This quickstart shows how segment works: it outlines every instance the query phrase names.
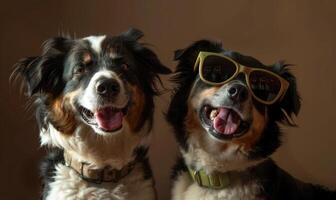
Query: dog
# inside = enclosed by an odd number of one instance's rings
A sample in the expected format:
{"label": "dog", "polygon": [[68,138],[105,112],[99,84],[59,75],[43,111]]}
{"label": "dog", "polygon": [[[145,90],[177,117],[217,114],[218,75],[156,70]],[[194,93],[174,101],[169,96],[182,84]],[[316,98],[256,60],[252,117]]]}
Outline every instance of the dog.
{"label": "dog", "polygon": [[252,57],[223,49],[221,44],[208,40],[200,40],[186,48],[175,52],[175,58],[178,62],[173,80],[175,87],[166,117],[169,124],[173,127],[174,133],[180,149],[181,155],[172,170],[172,199],[177,200],[208,199],[244,200],[261,199],[284,200],[311,199],[336,199],[336,193],[320,186],[302,182],[296,179],[280,168],[276,164],[270,157],[281,144],[281,132],[278,123],[295,127],[294,117],[299,113],[301,102],[296,85],[296,79],[290,71],[290,65],[280,62],[267,66]]}
{"label": "dog", "polygon": [[155,53],[143,44],[137,41],[144,35],[141,31],[133,28],[117,36],[91,36],[79,39],[74,39],[62,36],[49,39],[43,44],[43,51],[41,55],[22,59],[16,65],[14,74],[24,79],[23,83],[27,85],[28,95],[35,102],[36,108],[36,116],[39,127],[41,145],[48,147],[49,153],[41,165],[41,171],[44,186],[42,198],[47,200],[62,199],[156,199],[156,192],[147,154],[150,140],[154,108],[153,98],[160,93],[159,88],[162,84],[158,74],[167,74],[171,71],[162,64]]}

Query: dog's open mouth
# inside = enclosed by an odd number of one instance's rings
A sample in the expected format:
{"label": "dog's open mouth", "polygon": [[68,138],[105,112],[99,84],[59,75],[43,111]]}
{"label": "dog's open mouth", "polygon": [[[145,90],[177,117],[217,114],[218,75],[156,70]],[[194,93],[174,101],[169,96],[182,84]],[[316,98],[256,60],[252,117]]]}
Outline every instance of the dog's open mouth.
{"label": "dog's open mouth", "polygon": [[122,128],[123,117],[126,115],[127,111],[127,106],[123,108],[122,109],[109,106],[107,107],[100,108],[93,112],[88,109],[83,107],[84,106],[79,106],[79,111],[83,120],[87,122],[88,124],[93,125],[105,132],[113,132],[117,131]]}
{"label": "dog's open mouth", "polygon": [[209,132],[214,136],[219,139],[230,139],[234,137],[239,137],[243,135],[249,128],[250,123],[249,122],[242,119],[242,115],[235,110],[231,108],[225,107],[218,107],[216,108],[208,105],[204,105],[201,111],[201,120],[208,126],[210,131]]}

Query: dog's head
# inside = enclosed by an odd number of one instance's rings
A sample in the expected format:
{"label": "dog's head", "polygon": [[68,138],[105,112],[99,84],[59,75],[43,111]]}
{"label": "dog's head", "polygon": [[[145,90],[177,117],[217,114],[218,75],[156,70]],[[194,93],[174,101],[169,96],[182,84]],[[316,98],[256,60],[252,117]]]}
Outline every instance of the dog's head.
{"label": "dog's head", "polygon": [[42,143],[53,143],[53,138],[50,134],[50,126],[63,136],[80,135],[79,128],[90,130],[91,134],[98,136],[111,136],[125,132],[130,132],[135,134],[141,130],[150,131],[154,108],[153,101],[153,96],[158,94],[157,81],[160,81],[158,74],[166,74],[171,71],[161,64],[155,53],[137,41],[143,36],[141,31],[134,29],[130,30],[117,36],[92,36],[80,39],[74,39],[62,37],[51,38],[43,44],[43,53],[39,56],[25,58],[17,63],[15,72],[23,77],[28,87],[28,95],[36,99],[38,112],[37,116],[42,132]]}
{"label": "dog's head", "polygon": [[[212,157],[217,161],[232,161],[247,162],[251,160],[257,160],[268,156],[273,153],[280,144],[280,132],[277,123],[291,124],[291,115],[298,114],[300,106],[300,99],[297,92],[295,77],[288,71],[288,65],[281,63],[277,63],[271,66],[266,66],[257,60],[251,57],[242,55],[236,52],[223,50],[220,44],[205,40],[200,40],[185,49],[176,51],[175,58],[178,62],[176,73],[174,80],[177,85],[167,114],[167,118],[170,124],[174,127],[177,140],[184,154],[198,151],[189,159],[201,159],[199,152],[205,152],[206,157]],[[194,65],[200,51],[219,53],[233,60],[241,65],[251,68],[265,69],[277,74],[288,82],[289,85],[284,96],[274,103],[269,105],[261,103],[254,98],[247,84],[246,76],[241,72],[231,80],[222,84],[216,85],[209,84],[201,79],[198,69],[194,69]]]}

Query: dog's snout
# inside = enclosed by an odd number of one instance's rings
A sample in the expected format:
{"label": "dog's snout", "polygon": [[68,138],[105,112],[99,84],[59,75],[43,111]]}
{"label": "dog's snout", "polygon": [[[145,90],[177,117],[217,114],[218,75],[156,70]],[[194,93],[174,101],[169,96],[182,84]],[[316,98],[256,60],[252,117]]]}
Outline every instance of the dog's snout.
{"label": "dog's snout", "polygon": [[239,84],[234,84],[230,86],[227,91],[230,98],[233,100],[237,101],[242,102],[246,100],[248,96],[248,92],[247,88],[243,85]]}
{"label": "dog's snout", "polygon": [[96,90],[97,94],[103,97],[112,97],[116,95],[120,92],[120,86],[117,80],[111,79],[105,79],[98,81],[96,85]]}

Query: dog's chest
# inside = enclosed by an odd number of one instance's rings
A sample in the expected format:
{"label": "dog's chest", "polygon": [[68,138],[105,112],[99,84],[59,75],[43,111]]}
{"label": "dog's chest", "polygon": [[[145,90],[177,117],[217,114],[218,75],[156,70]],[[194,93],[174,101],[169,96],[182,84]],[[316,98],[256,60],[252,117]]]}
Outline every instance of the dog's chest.
{"label": "dog's chest", "polygon": [[53,182],[49,183],[49,189],[48,194],[46,198],[48,200],[57,200],[61,199],[72,200],[98,200],[105,199],[103,200],[114,199],[122,200],[129,199],[155,199],[155,193],[153,187],[153,182],[151,179],[145,180],[142,178],[143,176],[140,169],[136,168],[126,177],[119,182],[121,183],[109,183],[97,184],[89,183],[85,181],[73,170],[61,164],[56,166],[56,171]]}
{"label": "dog's chest", "polygon": [[172,193],[173,197],[172,199],[177,200],[220,200],[260,200],[264,199],[259,196],[261,191],[261,186],[255,182],[250,182],[252,183],[238,185],[234,187],[230,187],[220,190],[216,190],[204,188],[199,187],[198,185],[191,180],[188,173],[183,173],[175,181]]}

